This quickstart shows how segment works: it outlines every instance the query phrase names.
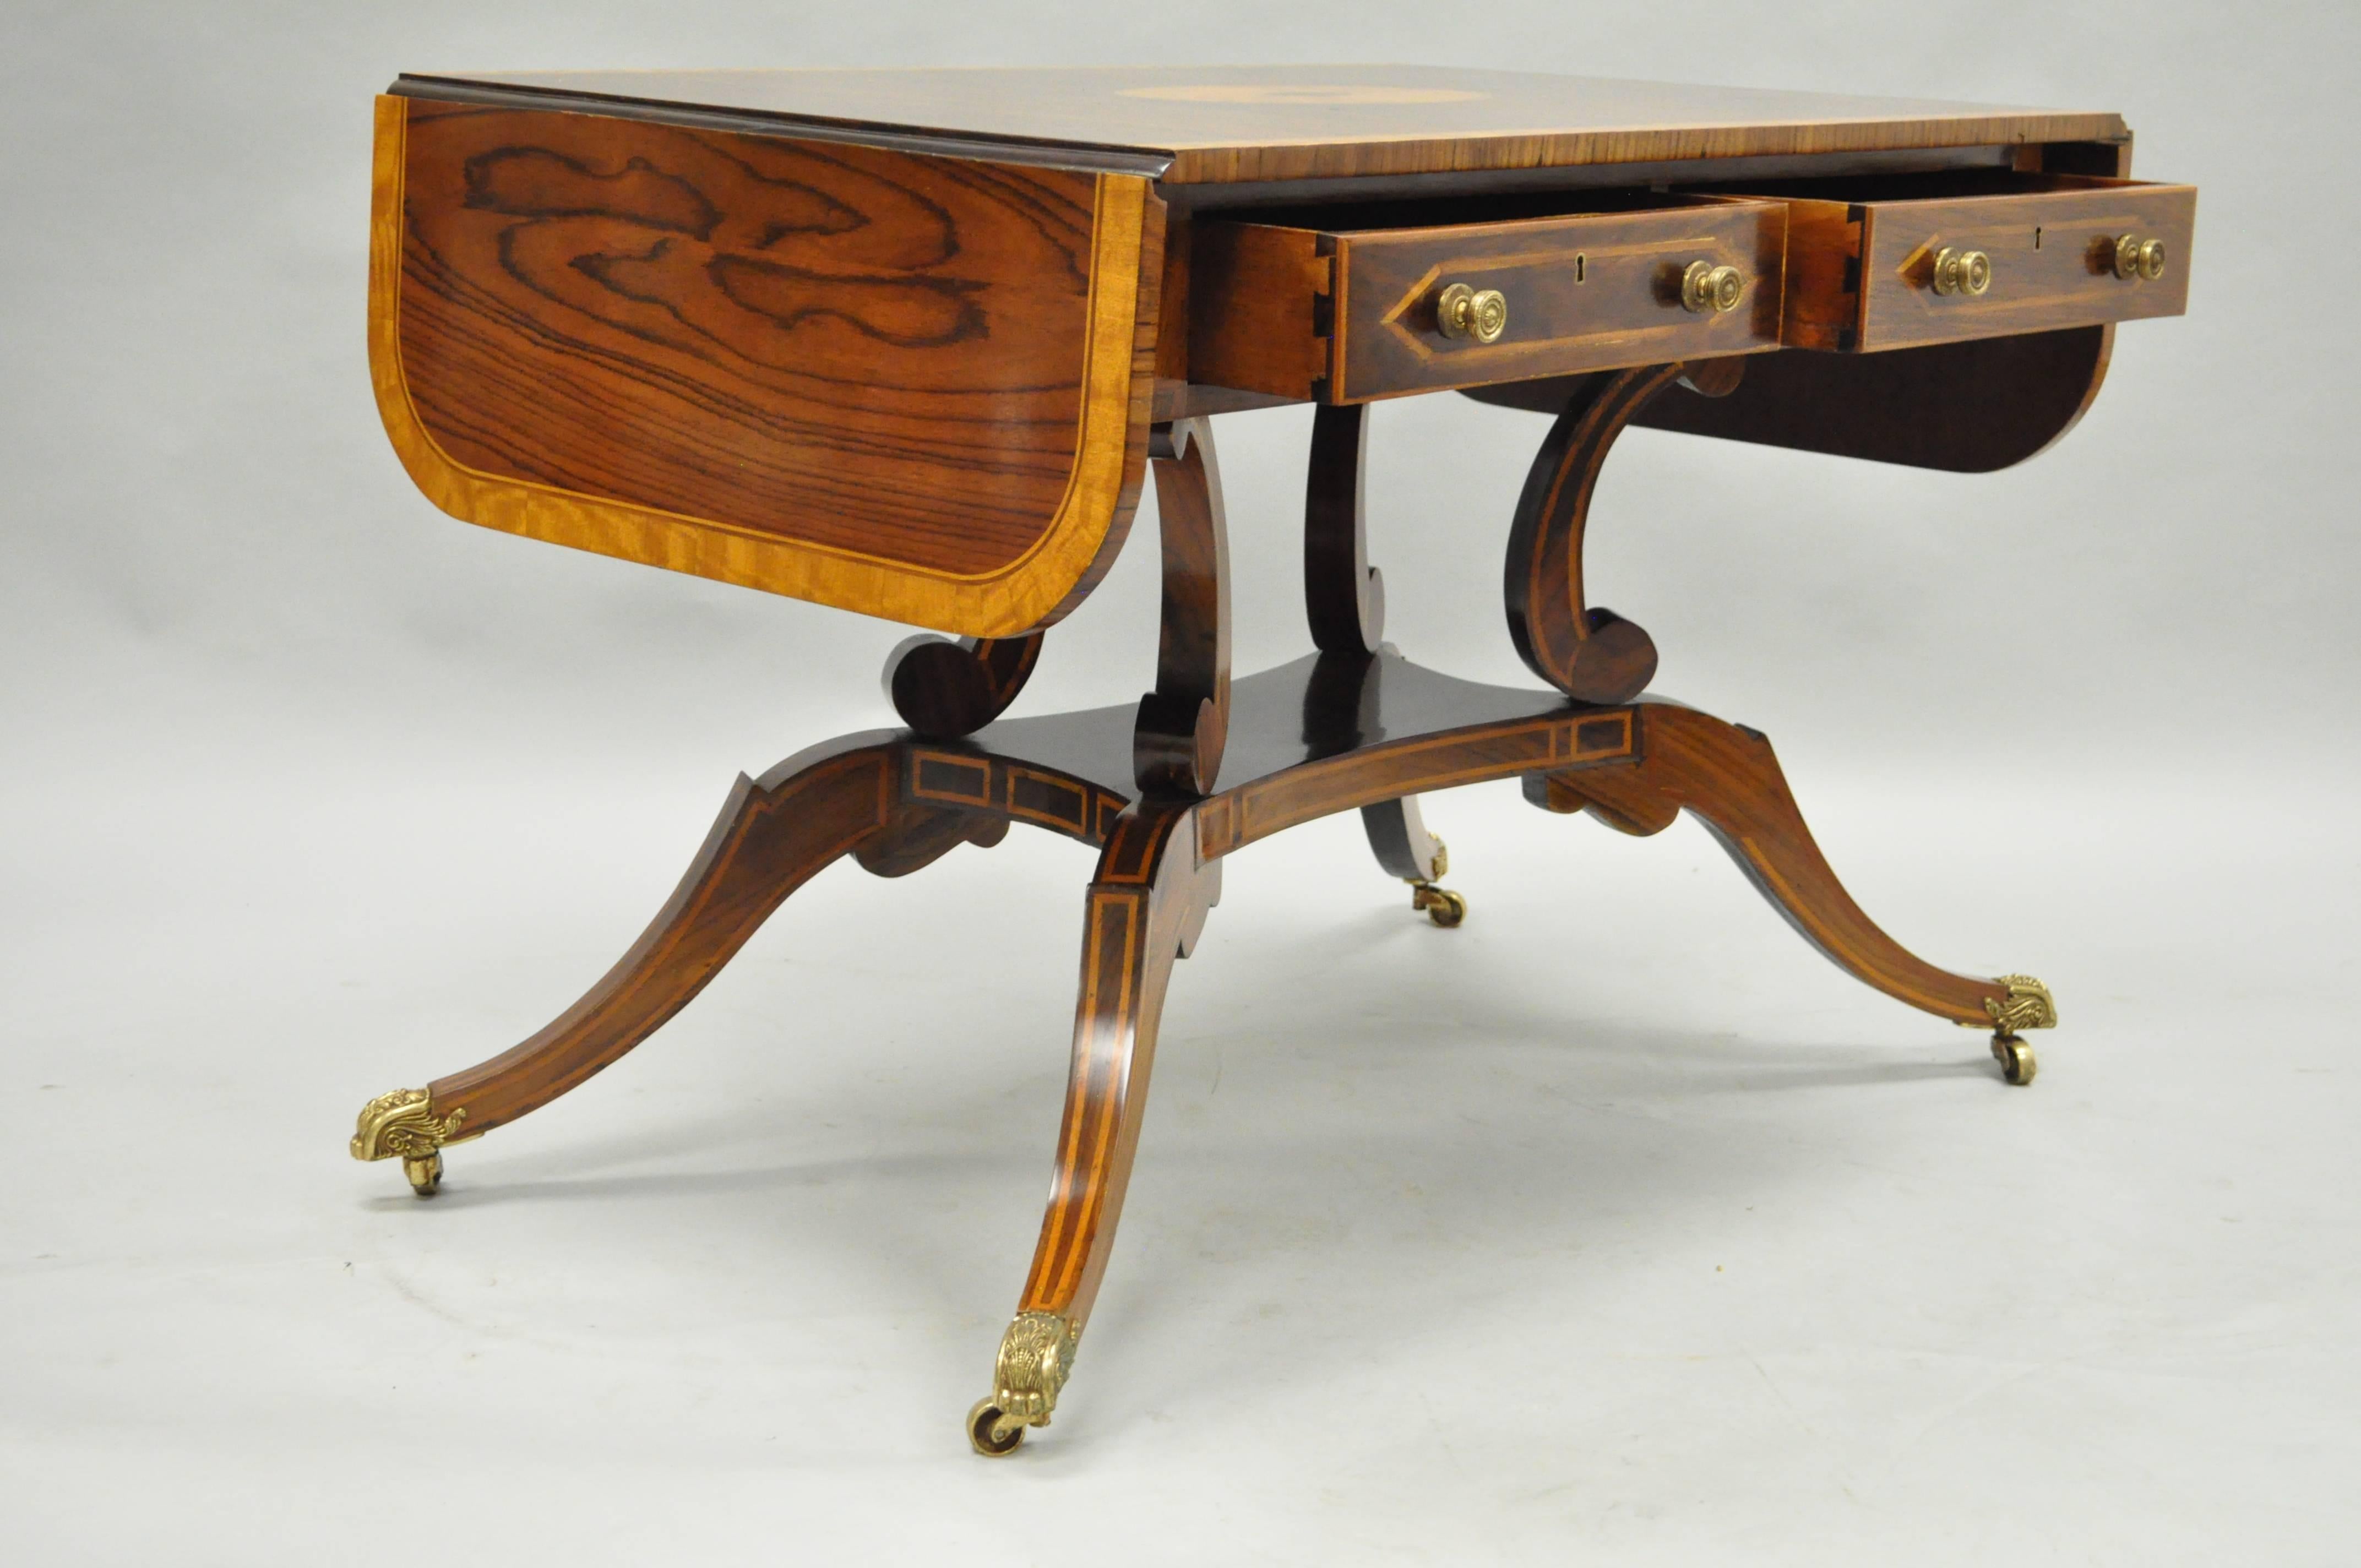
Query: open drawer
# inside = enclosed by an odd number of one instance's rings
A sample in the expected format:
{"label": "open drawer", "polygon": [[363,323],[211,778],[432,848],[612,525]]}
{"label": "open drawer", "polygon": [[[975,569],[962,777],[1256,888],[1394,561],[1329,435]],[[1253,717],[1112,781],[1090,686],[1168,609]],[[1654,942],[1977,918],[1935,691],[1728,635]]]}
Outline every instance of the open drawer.
{"label": "open drawer", "polygon": [[1516,202],[1393,203],[1259,214],[1254,222],[1203,218],[1195,225],[1189,267],[1191,381],[1334,403],[1682,359],[1773,350],[1779,346],[1787,204],[1782,200],[1646,192],[1561,194]]}
{"label": "open drawer", "polygon": [[1993,169],[1804,181],[1742,191],[1787,201],[1790,219],[1782,340],[1790,346],[1846,351],[1870,351],[2183,313],[2196,195],[2192,186]]}

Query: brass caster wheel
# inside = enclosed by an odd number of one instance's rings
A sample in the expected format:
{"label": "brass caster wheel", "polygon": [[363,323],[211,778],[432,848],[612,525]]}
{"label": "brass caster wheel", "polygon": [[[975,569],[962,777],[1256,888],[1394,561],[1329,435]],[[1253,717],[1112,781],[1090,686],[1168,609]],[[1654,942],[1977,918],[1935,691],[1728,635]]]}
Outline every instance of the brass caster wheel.
{"label": "brass caster wheel", "polygon": [[1467,901],[1463,894],[1429,883],[1413,884],[1412,909],[1425,911],[1433,925],[1445,928],[1456,927],[1464,922],[1467,912]]}
{"label": "brass caster wheel", "polygon": [[1991,1047],[1993,1057],[2002,1066],[2005,1081],[2012,1085],[2022,1086],[2032,1082],[2038,1069],[2034,1049],[2020,1036],[2008,1034],[1994,1035]]}
{"label": "brass caster wheel", "polygon": [[423,1199],[434,1196],[438,1191],[444,1170],[443,1161],[439,1152],[431,1152],[423,1157],[403,1157],[402,1162],[403,1170],[416,1196]]}
{"label": "brass caster wheel", "polygon": [[1013,1455],[1024,1441],[1026,1427],[1023,1422],[1012,1420],[991,1397],[978,1401],[967,1416],[967,1432],[975,1453],[987,1457],[1001,1458]]}

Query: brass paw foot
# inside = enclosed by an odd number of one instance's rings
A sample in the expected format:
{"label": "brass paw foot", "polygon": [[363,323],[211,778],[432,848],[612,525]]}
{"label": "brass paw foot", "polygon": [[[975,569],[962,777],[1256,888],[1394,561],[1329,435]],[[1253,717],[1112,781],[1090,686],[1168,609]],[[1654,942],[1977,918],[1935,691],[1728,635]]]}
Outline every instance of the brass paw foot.
{"label": "brass paw foot", "polygon": [[1995,1059],[2001,1064],[2005,1081],[2018,1087],[2031,1083],[2038,1068],[2033,1048],[2021,1038],[2018,1030],[2055,1027],[2058,1016],[2053,997],[2042,981],[2026,975],[2009,975],[1997,978],[2007,992],[2005,1000],[1987,997],[1984,1005],[1994,1030],[1991,1049]]}
{"label": "brass paw foot", "polygon": [[356,1159],[367,1161],[400,1157],[406,1177],[418,1197],[431,1197],[438,1190],[444,1168],[439,1148],[463,1140],[456,1135],[467,1114],[463,1107],[440,1117],[434,1115],[427,1091],[401,1089],[372,1100],[362,1110],[348,1150]]}
{"label": "brass paw foot", "polygon": [[1060,1392],[1070,1376],[1078,1332],[1062,1315],[1041,1311],[1024,1311],[1017,1315],[1005,1334],[997,1355],[994,1393],[972,1408],[966,1422],[969,1440],[978,1454],[1003,1458],[1014,1453],[1022,1442],[1027,1427],[1049,1425]]}
{"label": "brass paw foot", "polygon": [[1455,927],[1462,924],[1467,913],[1467,901],[1464,895],[1439,886],[1435,880],[1447,874],[1449,864],[1447,848],[1440,838],[1435,838],[1432,876],[1427,879],[1410,879],[1412,910],[1424,910],[1434,926],[1446,928]]}

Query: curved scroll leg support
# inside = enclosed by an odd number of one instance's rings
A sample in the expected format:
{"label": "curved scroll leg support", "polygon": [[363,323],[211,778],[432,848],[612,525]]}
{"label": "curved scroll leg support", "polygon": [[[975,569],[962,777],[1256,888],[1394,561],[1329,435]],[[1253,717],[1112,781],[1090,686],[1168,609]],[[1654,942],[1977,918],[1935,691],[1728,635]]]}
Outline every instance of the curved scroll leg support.
{"label": "curved scroll leg support", "polygon": [[1381,643],[1385,605],[1383,576],[1367,560],[1365,500],[1367,405],[1321,405],[1315,408],[1307,478],[1304,543],[1304,582],[1307,617],[1315,647],[1323,652],[1374,654]]}
{"label": "curved scroll leg support", "polygon": [[1027,1427],[1049,1425],[1103,1277],[1131,1172],[1165,993],[1174,959],[1189,953],[1220,890],[1219,861],[1200,866],[1193,803],[1151,802],[1134,806],[1118,818],[1090,886],[1073,1052],[1051,1190],[1032,1266],[996,1360],[993,1392],[969,1413],[967,1431],[978,1453],[999,1457],[1016,1451]]}
{"label": "curved scroll leg support", "polygon": [[[1315,409],[1307,477],[1304,542],[1304,583],[1307,618],[1314,643],[1334,667],[1358,683],[1366,676],[1366,661],[1380,650],[1386,604],[1382,574],[1368,563],[1365,516],[1368,405],[1322,405]],[[1413,910],[1423,910],[1437,927],[1459,926],[1467,913],[1465,896],[1434,884],[1447,871],[1447,850],[1425,828],[1414,795],[1362,807],[1364,828],[1382,870],[1411,884]],[[1363,743],[1363,730],[1356,726],[1349,735],[1335,738],[1347,749]],[[1328,721],[1324,710],[1307,714],[1307,725]]]}
{"label": "curved scroll leg support", "polygon": [[2011,1083],[2030,1082],[2034,1059],[2018,1031],[2055,1025],[2057,1014],[2048,991],[2030,976],[1969,977],[1940,970],[1910,953],[1869,919],[1841,886],[1811,837],[1765,736],[1676,705],[1651,702],[1639,707],[1638,761],[1527,776],[1527,799],[1554,812],[1587,811],[1620,831],[1644,835],[1663,830],[1684,807],[1697,816],[1767,899],[1806,940],[1850,974],[1901,1002],[1966,1025],[1993,1029],[1993,1050]]}
{"label": "curved scroll leg support", "polygon": [[1231,682],[1230,600],[1225,516],[1209,419],[1200,417],[1153,426],[1149,448],[1158,502],[1162,566],[1162,586],[1157,685],[1140,702],[1135,725],[1134,775],[1143,792],[1199,797],[1213,793],[1227,740]]}
{"label": "curved scroll leg support", "polygon": [[1464,894],[1435,885],[1448,872],[1449,861],[1446,844],[1425,828],[1416,796],[1406,796],[1360,808],[1363,825],[1373,851],[1384,871],[1411,884],[1411,909],[1424,911],[1434,925],[1447,928],[1462,925],[1468,908]]}
{"label": "curved scroll leg support", "polygon": [[1583,577],[1583,543],[1588,507],[1608,453],[1620,434],[1654,397],[1678,382],[1708,396],[1724,396],[1738,386],[1744,360],[1732,358],[1643,367],[1605,375],[1582,384],[1559,417],[1535,458],[1516,508],[1504,572],[1504,600],[1510,634],[1521,657],[1538,676],[1578,700],[1606,705],[1626,702],[1644,689],[1657,669],[1657,650],[1642,628],[1586,600]]}
{"label": "curved scroll leg support", "polygon": [[1016,638],[952,640],[931,634],[918,634],[898,644],[889,656],[882,676],[885,691],[897,714],[914,732],[931,739],[952,739],[973,733],[1001,716],[1021,692],[1038,663],[1045,634],[1038,631]]}
{"label": "curved scroll leg support", "polygon": [[898,751],[871,737],[857,737],[801,752],[755,782],[741,776],[696,860],[667,904],[625,956],[577,1003],[542,1031],[499,1057],[417,1090],[397,1091],[365,1106],[349,1152],[362,1160],[401,1157],[416,1191],[427,1196],[440,1181],[440,1147],[487,1133],[546,1103],[621,1058],[691,1000],[788,895],[837,857],[851,851],[871,870],[891,876],[917,869],[961,842],[994,842],[1006,829],[1005,817],[897,805]]}

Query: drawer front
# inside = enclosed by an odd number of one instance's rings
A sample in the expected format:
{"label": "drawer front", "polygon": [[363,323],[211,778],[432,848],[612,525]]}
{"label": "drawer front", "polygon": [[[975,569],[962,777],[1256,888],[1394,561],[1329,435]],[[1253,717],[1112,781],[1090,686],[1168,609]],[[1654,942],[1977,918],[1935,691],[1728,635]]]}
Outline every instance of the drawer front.
{"label": "drawer front", "polygon": [[[1326,398],[1335,402],[1776,348],[1779,343],[1787,219],[1782,203],[1757,201],[1708,201],[1668,208],[1425,229],[1353,232],[1334,236],[1335,294]],[[1437,305],[1454,286],[1501,295],[1507,318],[1496,341],[1448,334]],[[1693,309],[1684,302],[1684,275],[1696,263],[1736,269],[1741,282],[1734,309]]]}
{"label": "drawer front", "polygon": [[[2185,312],[2196,192],[2193,187],[2089,180],[2069,181],[2052,175],[2044,181],[2058,187],[2015,193],[1857,203],[1799,202],[1791,216],[1791,267],[1784,333],[1795,346],[1871,351],[2178,314]],[[2151,275],[2118,269],[2118,246],[2125,237],[2161,247],[2161,265]],[[1960,286],[1962,261],[1971,285],[1976,255],[1984,257],[1982,290]],[[1954,264],[1949,277],[1938,277],[1947,251]]]}

